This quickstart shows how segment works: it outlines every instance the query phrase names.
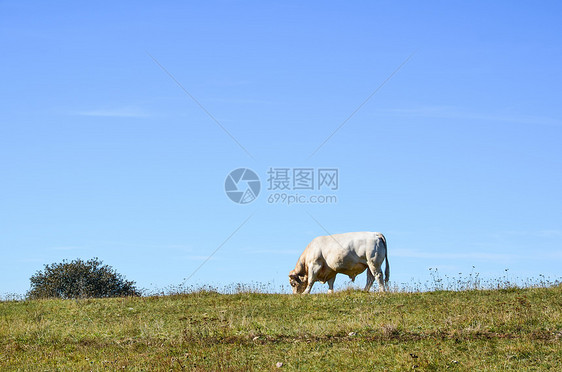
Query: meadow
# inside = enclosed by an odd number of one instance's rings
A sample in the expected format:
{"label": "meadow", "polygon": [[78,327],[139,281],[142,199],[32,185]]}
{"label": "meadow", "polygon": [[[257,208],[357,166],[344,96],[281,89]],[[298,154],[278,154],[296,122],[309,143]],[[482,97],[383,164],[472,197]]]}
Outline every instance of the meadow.
{"label": "meadow", "polygon": [[560,370],[562,363],[562,287],[558,282],[527,287],[505,286],[499,288],[417,291],[393,291],[385,293],[365,293],[354,289],[342,290],[333,294],[295,295],[266,293],[241,287],[228,293],[221,293],[212,289],[200,289],[174,294],[154,294],[141,297],[65,300],[56,299],[0,301],[0,370],[36,371],[41,370],[201,370],[389,370]]}

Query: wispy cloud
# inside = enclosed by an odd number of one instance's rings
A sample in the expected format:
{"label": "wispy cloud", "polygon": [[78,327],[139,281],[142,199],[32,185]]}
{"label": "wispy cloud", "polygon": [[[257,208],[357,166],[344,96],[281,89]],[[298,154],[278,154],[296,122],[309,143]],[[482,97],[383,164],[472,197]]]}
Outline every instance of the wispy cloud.
{"label": "wispy cloud", "polygon": [[525,238],[544,239],[558,239],[562,238],[562,230],[556,229],[542,229],[540,230],[507,230],[495,232],[490,236],[496,239],[511,238],[515,237],[518,238],[527,237]]}
{"label": "wispy cloud", "polygon": [[52,247],[53,250],[64,251],[68,251],[79,250],[83,249],[83,247],[77,246],[55,246],[57,247]]}
{"label": "wispy cloud", "polygon": [[214,78],[216,79],[210,79],[205,82],[205,85],[210,86],[208,85],[215,86],[223,87],[238,86],[242,86],[249,85],[253,83],[253,81],[246,79],[229,79],[225,78],[219,79]]}
{"label": "wispy cloud", "polygon": [[289,255],[294,255],[299,256],[302,251],[303,250],[300,251],[296,249],[277,249],[279,250],[273,249],[258,249],[256,250],[246,250],[245,253],[256,254],[268,254]]}
{"label": "wispy cloud", "polygon": [[217,258],[211,256],[197,255],[188,255],[190,256],[186,256],[180,257],[187,260],[200,261],[216,260]]}
{"label": "wispy cloud", "polygon": [[410,258],[439,259],[461,259],[490,260],[512,260],[521,258],[518,255],[514,254],[497,253],[479,252],[455,253],[442,252],[420,251],[409,249],[394,249],[391,254],[394,256]]}
{"label": "wispy cloud", "polygon": [[240,98],[216,98],[211,101],[216,102],[222,103],[237,104],[248,104],[271,105],[283,103],[279,101],[266,100],[258,99],[246,98],[248,99]]}
{"label": "wispy cloud", "polygon": [[555,230],[549,229],[551,230],[541,230],[537,232],[538,236],[543,237],[555,237],[562,238],[562,230]]}
{"label": "wispy cloud", "polygon": [[525,124],[535,124],[551,126],[562,126],[562,119],[538,115],[533,115],[509,112],[478,112],[453,106],[435,106],[427,105],[408,108],[389,108],[376,110],[379,114],[395,116],[434,118],[457,119],[467,119],[487,121],[506,122]]}
{"label": "wispy cloud", "polygon": [[562,252],[556,251],[534,251],[533,254],[524,252],[500,253],[475,251],[471,251],[459,253],[441,252],[436,252],[407,249],[395,249],[388,253],[393,256],[408,258],[412,258],[450,260],[467,260],[490,261],[503,262],[519,260],[527,261],[532,260],[555,260],[562,259]]}
{"label": "wispy cloud", "polygon": [[101,108],[88,110],[76,111],[72,112],[73,115],[85,116],[98,117],[111,117],[134,118],[138,118],[145,117],[149,116],[144,110],[138,107],[132,106],[124,106],[126,107],[112,108]]}
{"label": "wispy cloud", "polygon": [[552,229],[542,229],[544,230],[530,231],[512,231],[508,232],[514,235],[525,235],[534,236],[540,238],[562,238],[562,230]]}

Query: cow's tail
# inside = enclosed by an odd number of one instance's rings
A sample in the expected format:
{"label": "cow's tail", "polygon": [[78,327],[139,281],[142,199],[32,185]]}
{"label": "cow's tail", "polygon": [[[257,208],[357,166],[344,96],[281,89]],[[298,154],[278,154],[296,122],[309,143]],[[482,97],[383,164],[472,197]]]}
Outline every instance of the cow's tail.
{"label": "cow's tail", "polygon": [[385,260],[386,264],[385,269],[385,283],[388,283],[390,275],[390,267],[388,257],[388,250],[386,240],[386,238],[381,233],[381,238],[383,242],[385,249],[386,254],[385,255]]}

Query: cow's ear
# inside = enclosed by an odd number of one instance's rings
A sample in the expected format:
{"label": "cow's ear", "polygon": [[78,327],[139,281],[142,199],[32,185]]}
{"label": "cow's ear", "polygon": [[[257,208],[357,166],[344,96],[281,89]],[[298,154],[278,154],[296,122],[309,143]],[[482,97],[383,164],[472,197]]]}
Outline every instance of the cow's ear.
{"label": "cow's ear", "polygon": [[298,282],[299,284],[303,282],[301,281],[300,277],[296,274],[289,274],[289,277],[294,280]]}

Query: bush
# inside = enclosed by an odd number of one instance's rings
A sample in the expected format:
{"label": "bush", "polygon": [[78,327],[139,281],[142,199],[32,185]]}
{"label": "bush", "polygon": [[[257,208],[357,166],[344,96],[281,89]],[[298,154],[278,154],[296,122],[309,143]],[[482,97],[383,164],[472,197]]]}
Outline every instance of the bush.
{"label": "bush", "polygon": [[99,258],[94,258],[83,262],[80,258],[70,262],[66,261],[45,266],[43,271],[38,271],[30,278],[31,288],[27,295],[29,299],[46,298],[60,298],[64,299],[75,298],[96,298],[130,296],[140,296],[140,291],[136,289],[134,282],[125,280],[125,278],[108,265],[103,265]]}

